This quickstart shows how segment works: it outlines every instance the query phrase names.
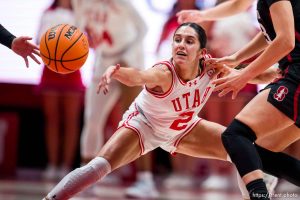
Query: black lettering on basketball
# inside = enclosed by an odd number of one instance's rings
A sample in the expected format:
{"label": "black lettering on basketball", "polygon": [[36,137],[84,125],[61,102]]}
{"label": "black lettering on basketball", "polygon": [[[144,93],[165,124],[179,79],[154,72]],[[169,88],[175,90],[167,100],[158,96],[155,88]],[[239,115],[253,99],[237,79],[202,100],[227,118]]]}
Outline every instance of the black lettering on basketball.
{"label": "black lettering on basketball", "polygon": [[51,28],[48,36],[48,41],[55,38],[56,34],[56,32],[57,28],[61,25],[60,24]]}
{"label": "black lettering on basketball", "polygon": [[73,35],[77,28],[78,27],[72,26],[67,30],[67,31],[64,36],[69,40],[71,39]]}

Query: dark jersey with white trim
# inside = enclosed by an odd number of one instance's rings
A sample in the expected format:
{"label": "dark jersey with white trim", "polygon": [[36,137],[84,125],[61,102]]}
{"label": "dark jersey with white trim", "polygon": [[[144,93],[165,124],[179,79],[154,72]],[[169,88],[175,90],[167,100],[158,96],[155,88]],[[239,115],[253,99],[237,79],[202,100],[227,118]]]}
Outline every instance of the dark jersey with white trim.
{"label": "dark jersey with white trim", "polygon": [[[293,63],[300,63],[300,0],[289,0],[291,3],[293,9],[295,29],[295,47],[289,54],[284,57],[279,61],[279,65],[280,69],[285,70],[285,68],[289,65]],[[273,41],[276,36],[276,35],[272,21],[270,11],[269,9],[272,4],[282,0],[258,0],[257,5],[257,15],[258,21],[260,24],[261,29],[265,36],[267,41]],[[283,0],[286,1],[288,0]],[[281,16],[284,17],[286,16]]]}
{"label": "dark jersey with white trim", "polygon": [[15,37],[15,36],[8,31],[0,24],[0,43],[8,47],[8,48],[12,48],[11,47],[12,42]]}

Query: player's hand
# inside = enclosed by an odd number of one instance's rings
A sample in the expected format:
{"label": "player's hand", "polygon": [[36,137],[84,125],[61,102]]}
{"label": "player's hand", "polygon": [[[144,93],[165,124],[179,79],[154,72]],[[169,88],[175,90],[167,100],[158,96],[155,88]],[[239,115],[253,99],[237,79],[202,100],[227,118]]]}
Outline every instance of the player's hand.
{"label": "player's hand", "polygon": [[202,11],[196,10],[184,10],[179,12],[175,15],[178,17],[178,23],[181,24],[187,22],[191,22],[200,23],[204,21],[205,21],[204,15]]}
{"label": "player's hand", "polygon": [[213,79],[217,77],[220,78],[221,78],[228,75],[228,74],[233,73],[235,73],[230,71],[237,70],[229,67],[225,64],[208,64],[210,65],[206,65],[205,71],[207,71],[213,69],[215,72],[213,78]]}
{"label": "player's hand", "polygon": [[222,97],[223,96],[230,92],[232,92],[232,99],[235,99],[240,90],[246,85],[249,79],[250,78],[246,77],[242,70],[232,70],[234,69],[230,70],[229,74],[221,78],[215,79],[217,80],[212,81],[213,84],[216,84],[214,91],[220,91],[218,96]]}
{"label": "player's hand", "polygon": [[120,69],[120,64],[116,64],[118,65],[108,67],[108,68],[104,74],[102,76],[98,85],[97,93],[99,94],[102,89],[104,91],[102,92],[106,95],[109,91],[109,83],[110,85],[112,75],[118,70]]}
{"label": "player's hand", "polygon": [[222,70],[219,68],[227,67],[234,68],[238,66],[239,65],[239,61],[232,55],[231,56],[227,56],[220,58],[209,58],[205,60],[205,63],[209,70],[211,68]]}
{"label": "player's hand", "polygon": [[12,50],[17,54],[24,58],[25,62],[27,67],[29,67],[28,56],[32,58],[36,63],[41,64],[38,60],[35,55],[40,56],[38,46],[29,42],[29,40],[32,40],[32,38],[27,36],[22,36],[20,37],[16,37],[13,41],[11,47]]}

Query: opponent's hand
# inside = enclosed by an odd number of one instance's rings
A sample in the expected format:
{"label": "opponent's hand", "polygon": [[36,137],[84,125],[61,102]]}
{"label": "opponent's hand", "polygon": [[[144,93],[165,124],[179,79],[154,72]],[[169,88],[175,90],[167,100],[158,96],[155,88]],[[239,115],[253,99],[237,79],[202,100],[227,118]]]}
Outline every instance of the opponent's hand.
{"label": "opponent's hand", "polygon": [[110,85],[112,75],[118,70],[120,69],[120,64],[116,64],[118,65],[108,67],[104,74],[102,76],[98,85],[97,93],[99,94],[102,89],[104,91],[102,92],[106,95],[109,91],[109,83]]}
{"label": "opponent's hand", "polygon": [[214,68],[212,69],[217,69],[222,70],[219,68],[223,68],[224,66],[232,68],[238,67],[239,63],[234,56],[230,55],[232,56],[227,56],[220,58],[209,58],[205,60],[205,63],[208,68],[209,69]]}
{"label": "opponent's hand", "polygon": [[204,15],[202,11],[196,10],[184,10],[179,12],[175,15],[178,17],[178,23],[181,24],[187,22],[201,23],[201,22],[205,21]]}
{"label": "opponent's hand", "polygon": [[213,84],[216,84],[214,91],[220,91],[218,96],[222,97],[223,96],[230,92],[232,92],[232,99],[235,99],[240,90],[246,85],[249,79],[250,78],[245,77],[245,75],[242,71],[244,70],[237,70],[231,69],[233,70],[230,70],[229,74],[221,78],[215,79],[217,80],[212,81]]}
{"label": "opponent's hand", "polygon": [[35,56],[35,55],[40,56],[39,51],[39,47],[36,45],[29,42],[27,41],[32,40],[32,38],[27,36],[19,36],[21,37],[16,37],[13,41],[11,47],[12,51],[21,56],[25,61],[27,67],[29,67],[28,56],[32,58],[37,64],[41,64]]}

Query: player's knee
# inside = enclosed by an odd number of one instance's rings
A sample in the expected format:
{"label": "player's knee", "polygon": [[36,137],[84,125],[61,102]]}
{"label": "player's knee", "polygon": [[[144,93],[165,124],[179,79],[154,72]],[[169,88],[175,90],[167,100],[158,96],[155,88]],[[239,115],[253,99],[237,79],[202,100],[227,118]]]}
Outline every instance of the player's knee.
{"label": "player's knee", "polygon": [[104,158],[100,157],[97,157],[93,159],[87,164],[86,165],[76,169],[73,171],[73,175],[70,177],[76,178],[82,177],[80,179],[81,184],[85,185],[86,184],[87,185],[102,179],[104,177],[109,173],[111,172],[111,166],[108,161]]}
{"label": "player's knee", "polygon": [[237,142],[243,143],[243,139],[241,138],[244,138],[252,142],[256,140],[256,136],[252,129],[250,127],[236,119],[233,120],[233,121],[227,128],[223,133],[221,137],[223,144],[227,151],[231,150],[230,149],[234,150],[234,144]]}
{"label": "player's knee", "polygon": [[[240,175],[242,177],[248,173],[257,169],[261,169],[261,161],[257,158],[255,148],[253,142],[256,138],[255,133],[251,129],[251,128],[239,121],[235,119],[228,127],[222,135],[222,142],[232,161],[232,162],[236,164]],[[249,162],[245,163],[244,160],[246,156]]]}
{"label": "player's knee", "polygon": [[105,158],[101,157],[97,157],[95,158],[88,163],[87,166],[91,166],[98,174],[100,178],[105,175],[109,173],[110,173],[111,169],[111,165],[110,164]]}

